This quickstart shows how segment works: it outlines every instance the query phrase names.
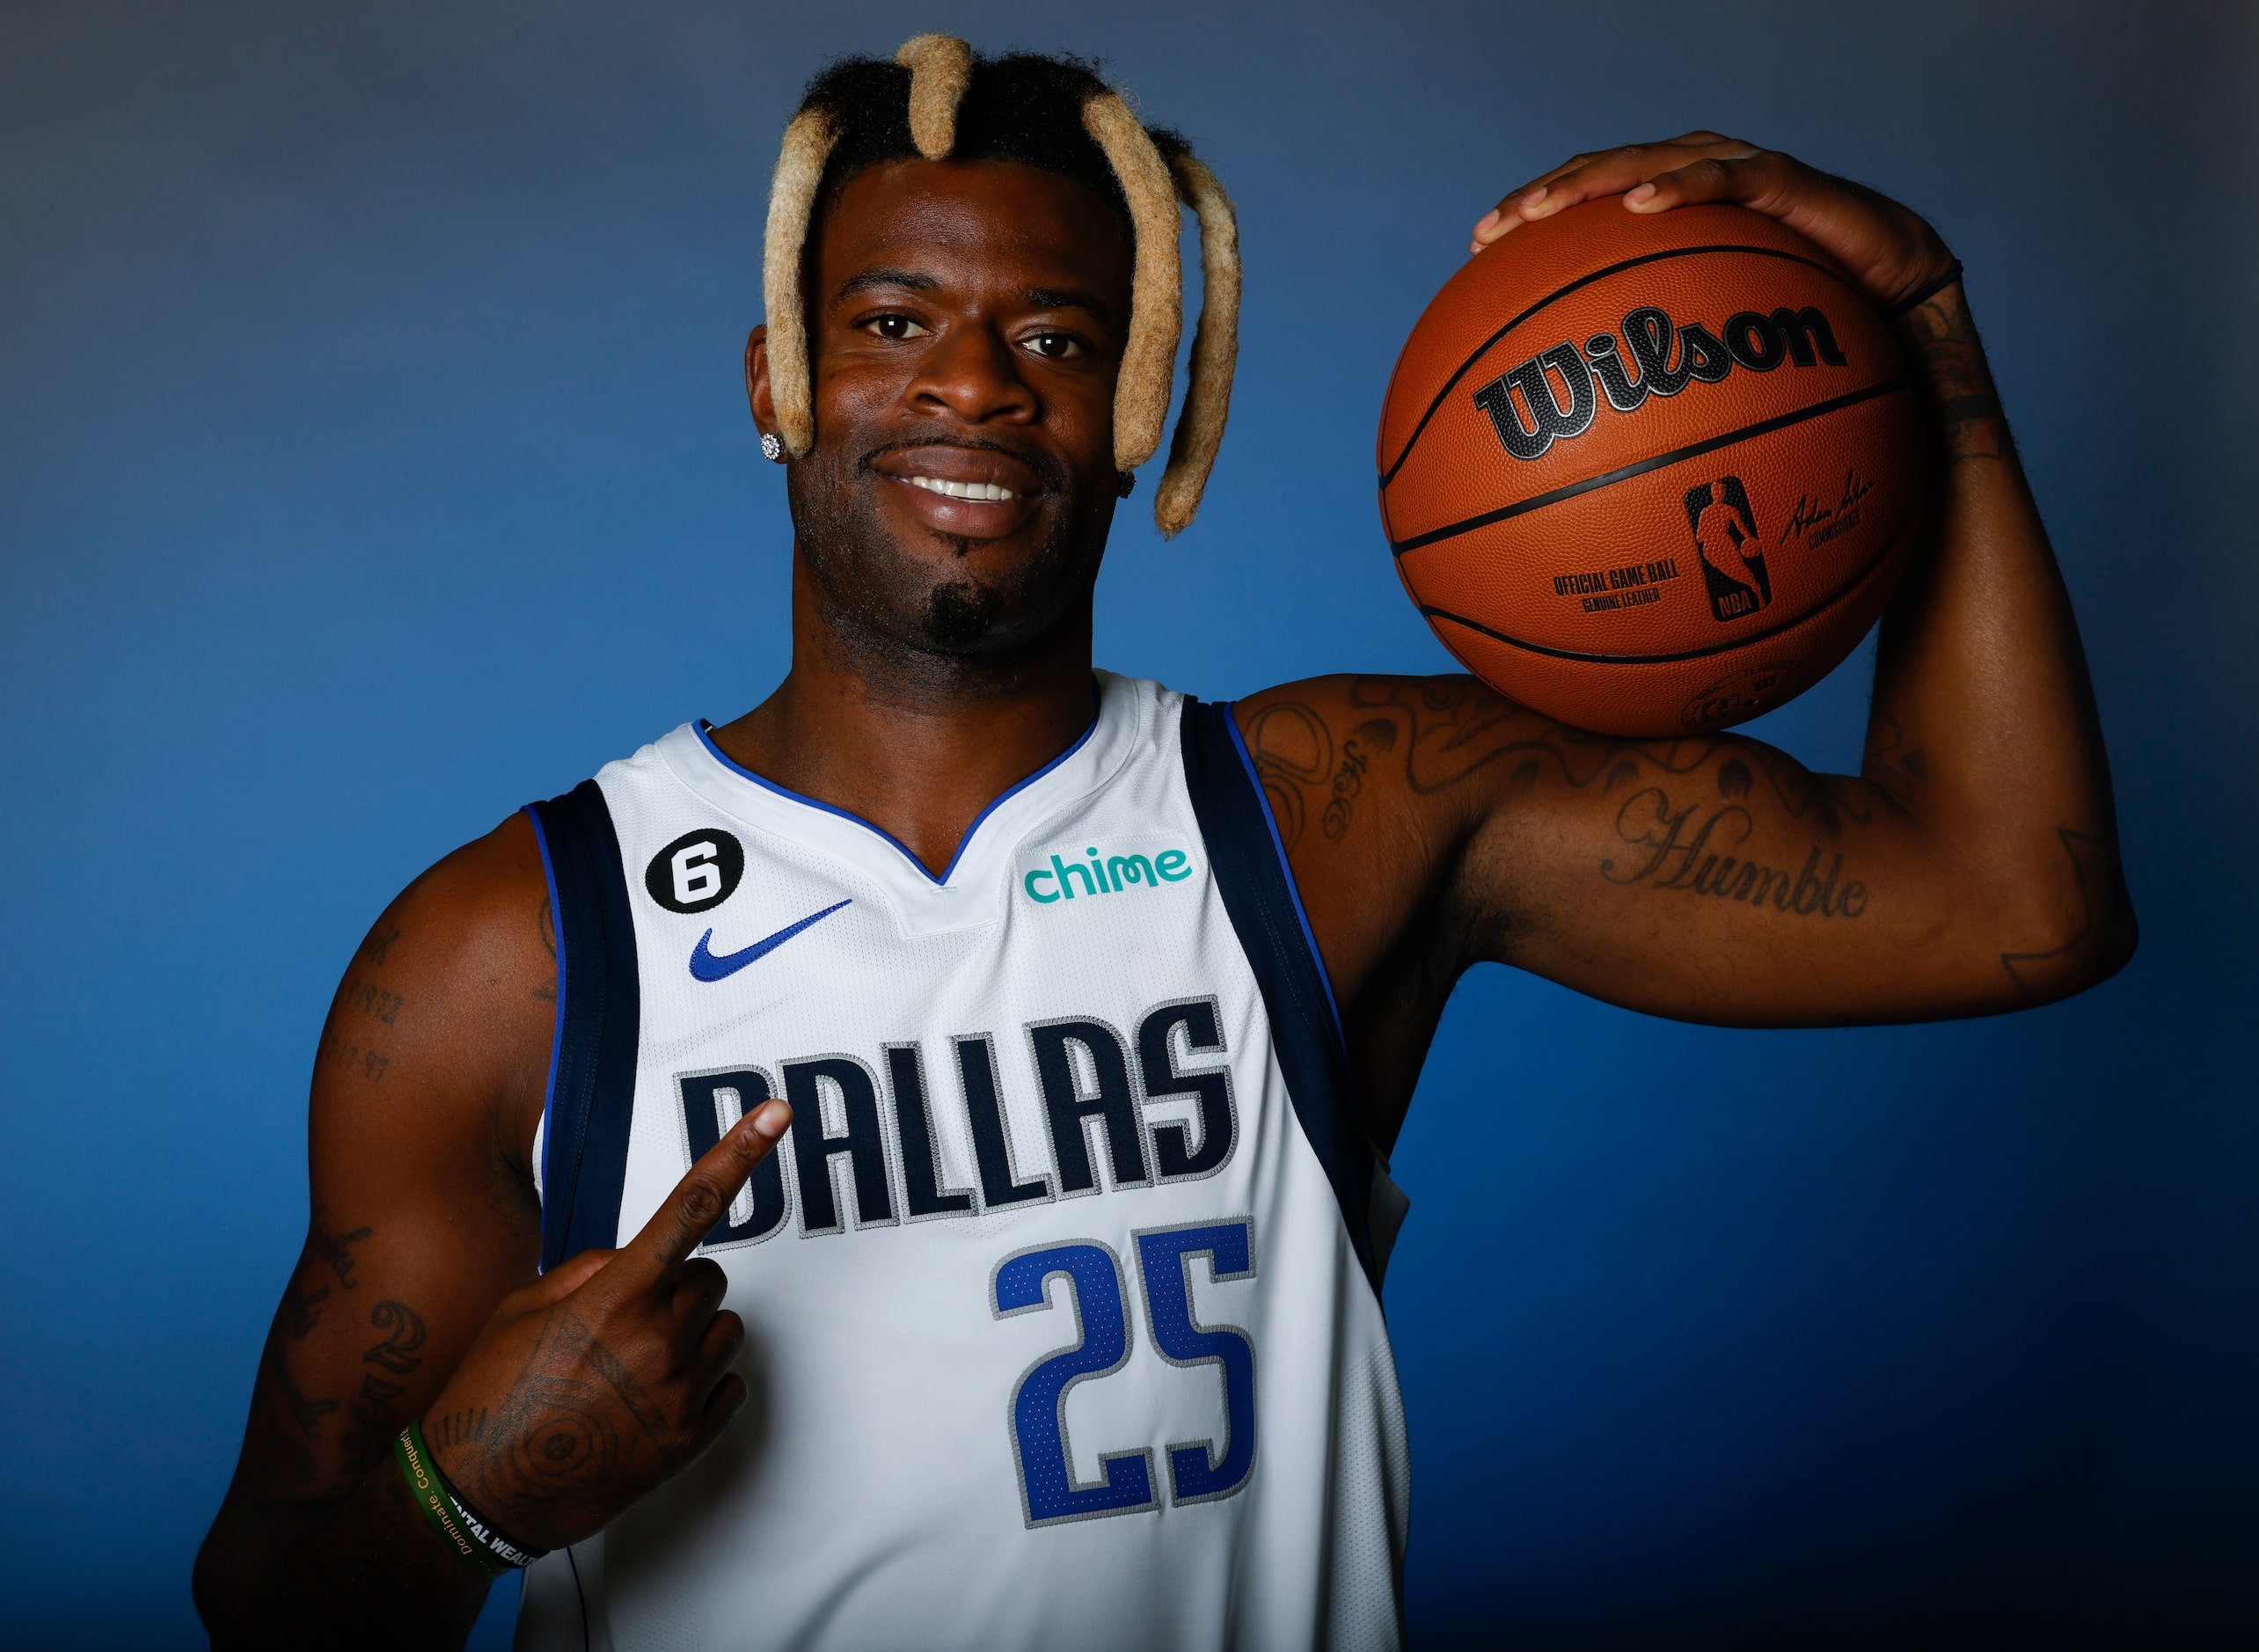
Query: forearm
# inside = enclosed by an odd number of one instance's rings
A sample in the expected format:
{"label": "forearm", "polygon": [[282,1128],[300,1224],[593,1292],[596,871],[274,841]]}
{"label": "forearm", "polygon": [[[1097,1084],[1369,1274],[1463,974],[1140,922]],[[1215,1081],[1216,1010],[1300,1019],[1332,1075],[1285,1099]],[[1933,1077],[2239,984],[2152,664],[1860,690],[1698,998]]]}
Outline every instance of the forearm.
{"label": "forearm", "polygon": [[2079,990],[2121,964],[2133,947],[2133,919],[2119,873],[2114,810],[2100,725],[2071,603],[2016,456],[1959,283],[1917,308],[1904,322],[1904,335],[1928,388],[1938,443],[1934,551],[1914,565],[1883,623],[1864,772],[1905,808],[1911,827],[1988,912],[2007,1002],[2038,1002]]}
{"label": "forearm", "polygon": [[442,1545],[414,1503],[389,1452],[351,1494],[327,1499],[260,1499],[231,1493],[198,1556],[194,1579],[195,1604],[218,1652],[234,1648],[381,1646],[390,1648],[462,1646],[484,1602],[488,1583]]}

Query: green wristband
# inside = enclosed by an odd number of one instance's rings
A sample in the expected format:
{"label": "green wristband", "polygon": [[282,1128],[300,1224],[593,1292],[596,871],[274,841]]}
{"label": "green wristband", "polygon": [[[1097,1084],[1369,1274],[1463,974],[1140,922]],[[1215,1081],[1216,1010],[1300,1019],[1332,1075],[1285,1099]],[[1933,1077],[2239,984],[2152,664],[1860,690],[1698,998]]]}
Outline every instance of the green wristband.
{"label": "green wristband", "polygon": [[446,1486],[423,1438],[420,1422],[412,1421],[396,1439],[393,1454],[413,1498],[432,1529],[464,1562],[485,1577],[498,1576],[510,1568],[464,1528]]}

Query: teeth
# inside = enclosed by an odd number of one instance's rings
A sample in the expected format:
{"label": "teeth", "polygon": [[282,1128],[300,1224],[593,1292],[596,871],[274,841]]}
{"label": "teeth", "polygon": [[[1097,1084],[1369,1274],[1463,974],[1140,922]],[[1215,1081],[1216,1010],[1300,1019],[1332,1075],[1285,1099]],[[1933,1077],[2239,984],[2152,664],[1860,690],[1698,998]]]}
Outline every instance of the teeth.
{"label": "teeth", "polygon": [[967,483],[914,475],[909,479],[912,485],[949,497],[994,502],[1011,500],[1016,496],[1012,491],[994,483]]}

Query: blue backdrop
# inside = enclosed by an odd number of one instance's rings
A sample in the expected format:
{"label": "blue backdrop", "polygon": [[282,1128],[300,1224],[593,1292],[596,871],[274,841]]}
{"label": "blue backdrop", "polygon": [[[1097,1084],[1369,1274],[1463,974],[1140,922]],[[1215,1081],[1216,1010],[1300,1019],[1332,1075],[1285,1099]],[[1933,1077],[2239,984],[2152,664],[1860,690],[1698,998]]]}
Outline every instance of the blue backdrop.
{"label": "blue backdrop", "polygon": [[[2069,5],[1005,5],[11,4],[0,14],[0,694],[8,776],[0,817],[0,1074],[6,1135],[0,1397],[11,1443],[0,1567],[11,1643],[152,1647],[194,1642],[186,1571],[232,1463],[257,1347],[303,1227],[303,1090],[324,1005],[362,929],[397,888],[445,850],[692,714],[727,720],[764,696],[786,666],[787,529],[778,473],[757,457],[739,384],[769,165],[795,89],[824,56],[946,26],[983,43],[1093,51],[1217,164],[1243,211],[1249,297],[1233,428],[1200,524],[1170,546],[1127,513],[1101,586],[1101,662],[1215,697],[1320,670],[1450,668],[1395,583],[1371,499],[1371,429],[1395,347],[1502,189],[1577,149],[1715,123],[1871,182],[1928,212],[1957,251],[2087,630],[2146,939],[2130,972],[2085,998],[2011,1020],[1899,1030],[1733,1034],[1640,1019],[1499,969],[1469,977],[1445,1020],[1397,1161],[1415,1202],[1388,1290],[1416,1460],[1409,1609],[1423,1645],[2204,1643],[2259,1629],[2259,1259],[2249,1048],[2255,786],[2249,467],[2255,420],[2253,31],[2241,8]],[[1762,730],[1814,764],[1855,764],[1866,655]]]}

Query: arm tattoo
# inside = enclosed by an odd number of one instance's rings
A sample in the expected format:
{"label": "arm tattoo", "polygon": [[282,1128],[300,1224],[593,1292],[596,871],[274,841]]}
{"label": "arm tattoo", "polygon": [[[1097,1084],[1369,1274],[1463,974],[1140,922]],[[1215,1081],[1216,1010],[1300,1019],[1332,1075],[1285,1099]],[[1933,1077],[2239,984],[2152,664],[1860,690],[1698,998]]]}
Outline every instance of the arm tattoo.
{"label": "arm tattoo", "polygon": [[2046,950],[2002,953],[1999,959],[2021,998],[2028,1004],[2043,1003],[2063,995],[2056,984],[2078,968],[2077,953],[2093,936],[2097,889],[2109,879],[2113,849],[2103,837],[2066,827],[2057,827],[2057,837],[2072,864],[2079,905],[2074,932],[2062,945]]}
{"label": "arm tattoo", "polygon": [[318,1206],[315,1210],[306,1250],[326,1262],[341,1285],[347,1289],[356,1288],[354,1275],[355,1261],[349,1247],[372,1236],[373,1229],[367,1225],[344,1235],[333,1235],[322,1224],[322,1210]]}
{"label": "arm tattoo", "polygon": [[308,1440],[320,1438],[320,1418],[338,1409],[338,1401],[325,1399],[311,1399],[303,1393],[278,1349],[275,1360],[277,1385],[287,1409]]}
{"label": "arm tattoo", "polygon": [[1902,323],[1914,358],[1926,372],[1947,464],[1951,467],[1973,459],[2007,459],[2012,451],[2005,419],[1965,298],[1953,287],[1911,311]]}
{"label": "arm tattoo", "polygon": [[[1648,786],[1627,797],[1616,817],[1616,835],[1634,851],[1621,862],[1612,856],[1600,861],[1600,875],[1619,885],[1646,883],[1651,888],[1745,903],[1753,907],[1800,917],[1859,918],[1868,899],[1866,885],[1856,879],[1841,881],[1845,857],[1839,851],[1823,869],[1821,848],[1814,845],[1796,874],[1728,852],[1744,844],[1755,827],[1749,810],[1730,801],[1705,811],[1699,801],[1678,806],[1662,787]],[[1734,796],[1728,777],[1742,765],[1736,758],[1721,771],[1721,789]],[[1743,769],[1741,784],[1745,792],[1749,779]]]}
{"label": "arm tattoo", "polygon": [[1310,706],[1284,701],[1267,705],[1254,717],[1246,732],[1248,747],[1284,845],[1290,854],[1299,840],[1305,827],[1303,786],[1322,784],[1332,771],[1334,753],[1331,732],[1323,718]]}
{"label": "arm tattoo", "polygon": [[350,1007],[387,1026],[394,1025],[398,1011],[406,1004],[403,998],[362,977],[348,978],[342,999]]}
{"label": "arm tattoo", "polygon": [[1718,787],[1728,799],[1751,798],[1759,786],[1791,819],[1809,819],[1831,837],[1871,819],[1883,787],[1868,781],[1814,774],[1780,752],[1729,734],[1656,741],[1634,741],[1589,733],[1544,718],[1467,679],[1362,677],[1349,684],[1349,703],[1363,717],[1338,747],[1326,717],[1310,705],[1287,700],[1269,701],[1250,720],[1247,744],[1290,853],[1314,811],[1327,839],[1341,842],[1355,823],[1354,808],[1375,762],[1385,758],[1416,797],[1449,793],[1495,763],[1511,761],[1509,786],[1526,786],[1549,773],[1572,788],[1609,794],[1635,781],[1682,780],[1716,763]]}
{"label": "arm tattoo", "polygon": [[1921,749],[1908,746],[1904,727],[1892,714],[1879,706],[1871,707],[1862,773],[1864,778],[1883,790],[1902,808],[1912,808],[1919,786],[1926,780],[1926,760]]}
{"label": "arm tattoo", "polygon": [[[558,960],[552,907],[550,899],[545,895],[540,905],[537,917],[538,932],[554,971]],[[544,984],[534,989],[532,995],[537,1000],[553,1004],[558,1000],[554,984]]]}
{"label": "arm tattoo", "polygon": [[[380,1082],[390,1064],[390,1057],[374,1046],[378,1027],[393,1027],[406,999],[362,974],[352,974],[340,987],[331,1016],[331,1029],[325,1032],[317,1061],[340,1071],[356,1073],[369,1083]],[[398,929],[384,929],[371,936],[361,951],[364,961],[379,960],[398,935]],[[338,1029],[344,1011],[351,1011],[378,1025],[367,1027],[349,1038]]]}
{"label": "arm tattoo", "polygon": [[381,1080],[389,1066],[390,1056],[347,1041],[333,1032],[325,1036],[320,1045],[318,1060],[347,1074],[356,1074],[373,1085]]}
{"label": "arm tattoo", "polygon": [[432,1438],[450,1444],[475,1443],[480,1449],[462,1458],[460,1480],[472,1499],[493,1505],[537,1504],[567,1507],[601,1497],[625,1458],[626,1448],[615,1419],[623,1409],[648,1443],[662,1446],[673,1432],[661,1409],[589,1323],[568,1307],[559,1307],[548,1321],[511,1388],[497,1406],[450,1414],[427,1426]]}
{"label": "arm tattoo", "polygon": [[[1592,734],[1546,720],[1466,678],[1357,678],[1348,686],[1354,732],[1337,740],[1327,717],[1313,705],[1284,699],[1264,704],[1249,721],[1248,745],[1290,854],[1313,817],[1326,839],[1339,843],[1350,832],[1375,764],[1385,764],[1415,797],[1442,796],[1502,761],[1510,793],[1550,779],[1618,802],[1612,822],[1619,849],[1597,859],[1597,874],[1610,883],[1727,900],[1787,917],[1857,920],[1869,907],[1871,888],[1847,868],[1844,833],[1889,806],[1921,774],[1920,753],[1906,750],[1896,723],[1870,753],[1868,778],[1816,775],[1783,753],[1729,733],[1675,740],[1634,741]],[[1759,828],[1760,810],[1802,825],[1823,839],[1775,864],[1749,856],[1745,846]]]}
{"label": "arm tattoo", "polygon": [[406,1392],[406,1383],[391,1380],[395,1377],[406,1377],[419,1369],[427,1330],[419,1314],[398,1301],[387,1299],[376,1304],[369,1315],[372,1325],[385,1334],[362,1354],[363,1364],[374,1368],[364,1371],[359,1393],[348,1410],[355,1427],[347,1433],[340,1444],[357,1472],[363,1472],[388,1448],[403,1424],[395,1401]]}
{"label": "arm tattoo", "polygon": [[319,1323],[318,1305],[330,1296],[330,1288],[325,1285],[309,1292],[299,1292],[295,1279],[286,1287],[278,1319],[295,1341],[303,1341]]}

